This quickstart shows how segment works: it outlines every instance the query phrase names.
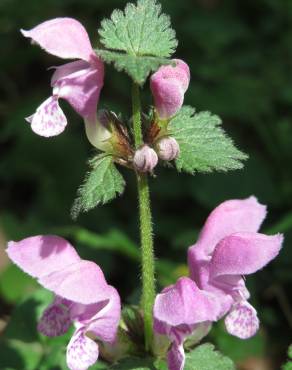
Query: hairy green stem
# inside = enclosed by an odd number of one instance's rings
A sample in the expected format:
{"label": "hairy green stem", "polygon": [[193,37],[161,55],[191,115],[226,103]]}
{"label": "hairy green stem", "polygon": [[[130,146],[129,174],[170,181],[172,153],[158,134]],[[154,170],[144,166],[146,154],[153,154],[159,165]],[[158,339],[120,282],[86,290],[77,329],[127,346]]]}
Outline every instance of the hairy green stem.
{"label": "hairy green stem", "polygon": [[143,142],[142,126],[141,119],[141,109],[140,94],[139,87],[137,84],[133,83],[132,88],[132,99],[133,119],[133,129],[135,144],[136,150]]}
{"label": "hairy green stem", "polygon": [[[142,304],[144,315],[144,321],[145,343],[146,349],[150,350],[153,337],[153,307],[155,296],[154,260],[153,241],[152,223],[151,218],[150,198],[148,180],[147,175],[137,173],[137,182],[139,203],[140,223],[141,246],[142,260]],[[143,139],[141,119],[141,108],[139,86],[133,83],[132,92],[133,118],[133,130],[135,143],[135,147],[138,148],[143,143]]]}

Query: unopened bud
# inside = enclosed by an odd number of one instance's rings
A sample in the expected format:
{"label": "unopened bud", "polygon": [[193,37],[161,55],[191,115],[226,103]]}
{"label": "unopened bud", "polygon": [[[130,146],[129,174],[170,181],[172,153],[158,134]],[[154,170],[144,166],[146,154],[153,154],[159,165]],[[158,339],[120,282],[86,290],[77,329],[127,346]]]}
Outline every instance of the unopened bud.
{"label": "unopened bud", "polygon": [[176,66],[168,65],[161,66],[150,78],[150,86],[154,99],[156,111],[160,119],[164,120],[170,118],[176,114],[183,104],[184,94],[189,86],[190,76],[189,66],[184,62],[182,60],[174,59]]}
{"label": "unopened bud", "polygon": [[180,151],[179,146],[176,140],[172,137],[163,137],[156,142],[155,146],[159,158],[165,161],[170,161],[176,159],[178,156]]}
{"label": "unopened bud", "polygon": [[86,134],[88,139],[92,145],[100,150],[105,151],[109,150],[111,147],[109,140],[112,135],[110,128],[114,113],[103,110],[99,110],[97,113],[96,120],[85,120],[85,124]]}
{"label": "unopened bud", "polygon": [[147,145],[144,145],[135,152],[133,162],[136,169],[141,172],[152,172],[158,162],[158,157],[155,151]]}

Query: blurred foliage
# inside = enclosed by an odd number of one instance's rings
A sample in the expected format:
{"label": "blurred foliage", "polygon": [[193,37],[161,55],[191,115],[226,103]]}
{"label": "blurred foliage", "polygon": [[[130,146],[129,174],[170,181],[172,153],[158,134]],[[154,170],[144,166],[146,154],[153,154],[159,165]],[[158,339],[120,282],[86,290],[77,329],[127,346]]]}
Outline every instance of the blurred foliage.
{"label": "blurred foliage", "polygon": [[[163,12],[170,14],[179,42],[177,56],[189,62],[192,73],[192,82],[185,101],[199,110],[209,110],[223,119],[223,127],[234,139],[237,146],[250,156],[244,170],[226,174],[195,175],[177,174],[172,168],[157,169],[157,177],[151,180],[159,286],[171,283],[181,274],[186,274],[186,248],[194,242],[206,216],[215,205],[228,198],[256,195],[262,203],[268,204],[269,216],[262,229],[268,233],[285,232],[285,245],[280,255],[271,265],[247,280],[254,304],[258,311],[262,323],[259,335],[247,342],[226,335],[221,322],[212,330],[210,339],[225,354],[237,361],[255,356],[272,358],[275,370],[286,360],[286,350],[291,340],[292,314],[291,292],[292,272],[292,169],[292,2],[285,0],[182,0],[178,2],[162,0]],[[131,173],[121,170],[127,182],[125,194],[112,203],[81,216],[76,224],[70,218],[70,210],[77,189],[86,171],[86,161],[94,152],[86,139],[82,122],[66,103],[62,103],[70,123],[63,135],[49,140],[34,135],[25,120],[50,93],[49,81],[51,73],[47,68],[63,62],[28,44],[19,32],[20,28],[28,29],[47,19],[59,16],[72,16],[81,21],[87,28],[94,46],[98,45],[97,29],[102,18],[109,16],[114,7],[125,7],[125,0],[25,0],[0,0],[0,9],[0,228],[4,238],[16,240],[33,234],[58,233],[67,237],[77,248],[82,257],[95,260],[102,266],[109,281],[118,288],[125,302],[138,303],[140,275],[139,266],[137,213],[135,181]],[[20,321],[8,320],[16,303],[29,298],[37,284],[14,267],[8,266],[0,274],[0,318],[9,323],[0,347],[0,369],[63,369],[65,338],[59,346],[57,340],[50,340],[50,346],[34,332],[36,321],[35,310],[41,306],[32,301],[18,315]],[[111,66],[107,66],[107,75],[100,105],[126,115],[130,114],[130,83],[126,75],[117,73]],[[150,93],[146,91],[143,97],[145,105],[151,103]],[[18,323],[26,325],[21,332],[11,328]],[[48,299],[43,291],[37,300]],[[46,352],[46,364],[41,363]]]}
{"label": "blurred foliage", "polygon": [[290,345],[288,349],[288,358],[289,358],[287,363],[282,367],[282,370],[291,370],[292,368],[292,345]]}

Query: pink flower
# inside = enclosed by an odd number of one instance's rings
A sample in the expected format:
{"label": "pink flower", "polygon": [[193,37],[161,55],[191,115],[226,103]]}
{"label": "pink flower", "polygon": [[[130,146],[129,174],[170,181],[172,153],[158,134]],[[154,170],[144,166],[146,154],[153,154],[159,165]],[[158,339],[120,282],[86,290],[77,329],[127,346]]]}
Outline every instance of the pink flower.
{"label": "pink flower", "polygon": [[168,119],[175,115],[183,105],[184,95],[189,86],[190,76],[190,71],[188,65],[183,61],[178,59],[174,59],[176,66],[174,67],[170,65],[162,66],[151,76],[150,82],[150,86],[154,99],[156,111],[161,120]]}
{"label": "pink flower", "polygon": [[258,329],[259,323],[256,310],[248,303],[249,293],[245,286],[244,275],[251,274],[262,268],[279,254],[283,240],[283,236],[279,234],[272,236],[268,236],[257,232],[266,215],[266,207],[258,203],[254,196],[244,200],[230,200],[221,204],[211,213],[206,222],[196,244],[189,248],[188,256],[191,278],[180,278],[176,284],[165,289],[156,298],[154,308],[154,328],[157,333],[165,335],[170,339],[172,344],[168,353],[168,364],[169,370],[182,370],[184,366],[185,354],[184,356],[183,342],[186,337],[203,329],[206,334],[211,321],[216,321],[226,315],[225,322],[227,331],[231,334],[243,339],[253,336]]}
{"label": "pink flower", "polygon": [[181,370],[184,368],[185,358],[183,343],[186,337],[190,335],[198,329],[199,331],[203,327],[208,327],[210,322],[218,319],[219,311],[220,308],[216,299],[212,294],[198,288],[194,281],[187,277],[183,277],[178,280],[176,284],[166,288],[156,297],[154,307],[154,329],[156,333],[167,336],[171,342],[171,346],[168,352],[168,366],[169,370]]}
{"label": "pink flower", "polygon": [[225,201],[212,211],[205,224],[195,245],[190,247],[188,253],[188,261],[192,279],[196,282],[199,288],[207,292],[213,293],[220,305],[220,318],[227,314],[225,324],[228,332],[242,339],[246,339],[254,335],[258,329],[259,323],[256,310],[248,303],[249,293],[245,285],[244,275],[252,274],[262,268],[277,256],[282,246],[283,238],[281,234],[270,236],[257,233],[266,215],[266,207],[258,203],[254,196],[243,200],[233,200]]}
{"label": "pink flower", "polygon": [[120,299],[116,290],[108,285],[99,266],[92,262],[81,259],[73,247],[65,239],[55,236],[35,236],[16,242],[9,242],[7,252],[10,259],[25,272],[36,278],[40,284],[55,294],[54,301],[44,312],[38,325],[38,330],[47,336],[58,336],[64,334],[73,322],[76,329],[67,347],[67,364],[70,370],[85,370],[97,361],[99,353],[98,344],[89,338],[85,333],[92,332],[99,340],[112,343],[115,339],[121,312]]}
{"label": "pink flower", "polygon": [[83,26],[76,20],[71,18],[56,18],[42,23],[29,31],[21,30],[23,35],[30,38],[49,53],[64,59],[80,59],[55,68],[51,81],[51,85],[53,89],[53,94],[39,106],[34,114],[26,119],[31,125],[33,131],[39,135],[47,137],[59,135],[65,128],[67,124],[67,120],[58,103],[59,98],[65,99],[85,120],[95,124],[96,110],[100,92],[103,86],[104,72],[104,67],[102,62],[95,54],[93,50],[87,33]]}

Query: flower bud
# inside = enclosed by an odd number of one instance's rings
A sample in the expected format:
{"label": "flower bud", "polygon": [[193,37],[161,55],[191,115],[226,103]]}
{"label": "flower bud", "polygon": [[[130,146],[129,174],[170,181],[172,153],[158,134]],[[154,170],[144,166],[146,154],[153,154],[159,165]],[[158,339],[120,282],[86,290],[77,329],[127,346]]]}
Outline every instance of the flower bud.
{"label": "flower bud", "polygon": [[159,158],[165,161],[170,161],[177,158],[179,154],[180,151],[179,146],[176,140],[172,137],[164,137],[160,139],[159,139],[155,145],[156,150]]}
{"label": "flower bud", "polygon": [[167,65],[161,66],[151,77],[150,82],[150,86],[154,99],[155,107],[160,120],[168,119],[175,115],[181,107],[183,103],[185,93],[189,85],[190,77],[190,73],[188,65],[181,60],[175,59],[172,61],[176,63],[174,67],[171,65]]}
{"label": "flower bud", "polygon": [[134,155],[133,162],[136,169],[141,172],[152,172],[158,162],[158,157],[155,151],[147,145],[144,145],[136,151]]}
{"label": "flower bud", "polygon": [[96,121],[89,120],[85,120],[85,124],[86,134],[88,139],[92,145],[100,150],[105,151],[109,150],[111,148],[111,144],[109,141],[112,135],[110,128],[112,120],[114,113],[104,110],[100,110],[97,112]]}

